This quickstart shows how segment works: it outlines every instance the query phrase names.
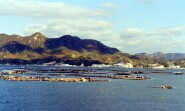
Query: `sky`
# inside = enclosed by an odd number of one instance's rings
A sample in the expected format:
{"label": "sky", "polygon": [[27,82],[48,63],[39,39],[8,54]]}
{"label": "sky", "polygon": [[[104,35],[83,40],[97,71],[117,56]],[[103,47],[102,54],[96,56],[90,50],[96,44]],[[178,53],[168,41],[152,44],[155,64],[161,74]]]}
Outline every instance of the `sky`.
{"label": "sky", "polygon": [[108,46],[117,48],[123,52],[132,54],[145,52],[146,53],[162,52],[167,53],[185,53],[185,0],[0,0],[0,33],[5,33],[10,35],[15,34],[23,36],[28,36],[36,32],[40,32],[44,35],[49,38],[56,38],[65,35],[79,36],[82,39],[93,39],[98,40]]}

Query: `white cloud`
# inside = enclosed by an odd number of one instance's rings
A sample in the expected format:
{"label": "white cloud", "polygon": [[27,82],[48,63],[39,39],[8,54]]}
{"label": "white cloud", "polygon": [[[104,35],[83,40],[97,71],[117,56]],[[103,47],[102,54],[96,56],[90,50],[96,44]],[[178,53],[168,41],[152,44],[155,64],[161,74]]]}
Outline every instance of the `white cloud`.
{"label": "white cloud", "polygon": [[68,35],[79,36],[80,38],[87,39],[87,38],[92,39],[100,40],[103,42],[108,44],[109,41],[110,43],[110,39],[112,39],[114,35],[113,30],[112,32],[111,26],[108,22],[99,20],[89,19],[79,19],[75,20],[71,19],[65,20],[67,19],[63,19],[59,20],[52,20],[44,24],[33,24],[27,25],[24,29],[25,33],[29,35],[34,33],[35,32],[41,32],[47,36],[48,37],[59,37],[63,35]]}
{"label": "white cloud", "polygon": [[149,35],[150,36],[162,36],[165,37],[163,36],[170,37],[174,37],[172,36],[176,37],[180,36],[184,34],[185,34],[185,26],[177,26],[179,27],[167,28],[161,28],[153,30]]}
{"label": "white cloud", "polygon": [[110,23],[105,21],[93,19],[79,19],[75,20],[71,19],[61,19],[59,20],[50,20],[46,23],[38,24],[30,24],[25,26],[24,31],[27,34],[25,35],[30,35],[36,32],[40,32],[44,34],[46,37],[53,38],[59,37],[64,35],[68,35],[77,36],[83,39],[93,39],[98,40],[107,45],[111,47],[115,47],[119,48],[119,46],[116,46],[116,45],[119,40],[119,35],[117,34],[113,31]]}
{"label": "white cloud", "polygon": [[[128,28],[122,31],[122,33],[114,32],[110,23],[101,19],[108,15],[109,12],[100,10],[96,10],[85,7],[67,4],[60,2],[49,2],[51,3],[41,1],[15,0],[0,0],[1,7],[0,8],[0,16],[4,16],[8,15],[13,16],[18,16],[36,19],[35,23],[31,23],[26,25],[24,29],[26,35],[30,35],[36,32],[41,32],[48,37],[59,37],[63,35],[69,34],[74,36],[78,36],[84,39],[95,39],[100,41],[111,47],[116,47],[125,52],[131,53],[136,52],[155,52],[162,51],[175,52],[176,48],[185,47],[184,45],[185,37],[183,40],[183,36],[185,36],[185,26],[174,27],[170,28],[162,28],[151,30],[153,31],[145,32],[144,30],[137,28]],[[108,3],[104,4],[104,8],[114,8],[117,6],[114,4]],[[142,0],[143,3],[154,3],[158,2],[158,0]],[[178,37],[178,40],[175,38]]]}
{"label": "white cloud", "polygon": [[[57,37],[68,34],[81,37],[82,38],[86,38],[101,40],[106,43],[110,43],[108,41],[113,38],[114,34],[111,28],[111,24],[106,21],[102,20],[102,17],[108,16],[110,12],[105,10],[106,9],[97,9],[97,10],[86,7],[76,5],[68,4],[61,2],[47,2],[40,0],[41,1],[35,0],[0,0],[1,7],[0,8],[0,16],[22,16],[20,17],[35,19],[35,23],[32,23],[28,24],[24,27],[24,31],[27,36],[36,32],[41,32],[48,37]],[[109,3],[103,5],[108,8],[112,8],[116,6],[116,5]]]}
{"label": "white cloud", "polygon": [[145,32],[140,29],[131,28],[123,30],[123,31],[120,38],[119,43],[118,43],[120,47],[118,47],[124,51],[131,53],[135,52],[138,53],[143,52],[147,52],[151,53],[160,51],[165,52],[175,52],[179,51],[184,52],[185,50],[183,49],[182,48],[177,50],[177,47],[185,47],[184,43],[185,39],[184,37],[185,35],[185,27],[181,26],[176,26],[178,27],[168,28],[163,28],[155,29],[151,31],[147,32]]}
{"label": "white cloud", "polygon": [[151,4],[157,3],[161,0],[138,0],[142,3]]}
{"label": "white cloud", "polygon": [[105,3],[101,5],[103,6],[101,7],[108,8],[116,8],[117,7],[116,4],[110,3]]}
{"label": "white cloud", "polygon": [[33,1],[15,0],[1,0],[0,3],[1,5],[0,10],[0,15],[10,15],[27,17],[40,18],[48,19],[49,18],[69,18],[74,17],[72,18],[85,17],[92,17],[103,16],[107,15],[107,12],[100,10],[94,10],[84,7],[67,4],[60,2],[49,2]]}
{"label": "white cloud", "polygon": [[125,29],[121,34],[121,37],[131,39],[137,37],[138,38],[139,37],[143,37],[144,36],[144,32],[142,30],[135,28],[127,28],[129,29]]}

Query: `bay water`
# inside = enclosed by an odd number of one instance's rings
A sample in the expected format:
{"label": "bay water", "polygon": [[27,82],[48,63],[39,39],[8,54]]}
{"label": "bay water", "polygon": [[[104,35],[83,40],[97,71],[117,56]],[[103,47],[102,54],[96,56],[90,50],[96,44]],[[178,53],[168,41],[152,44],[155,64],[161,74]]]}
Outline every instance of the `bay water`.
{"label": "bay water", "polygon": [[[133,80],[113,79],[109,82],[58,82],[36,81],[10,81],[0,80],[0,111],[185,111],[185,75],[163,74],[144,74],[142,75],[152,78],[147,80]],[[173,89],[164,89],[158,88],[164,85],[168,85],[173,86]],[[183,69],[179,71],[184,71]]]}

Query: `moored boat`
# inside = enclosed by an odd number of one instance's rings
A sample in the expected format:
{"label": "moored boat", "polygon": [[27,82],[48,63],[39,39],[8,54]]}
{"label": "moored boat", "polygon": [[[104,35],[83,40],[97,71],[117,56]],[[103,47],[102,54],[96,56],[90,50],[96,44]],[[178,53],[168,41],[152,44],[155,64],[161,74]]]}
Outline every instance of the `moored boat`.
{"label": "moored boat", "polygon": [[160,86],[160,88],[165,89],[172,89],[174,87],[170,86]]}
{"label": "moored boat", "polygon": [[184,72],[173,72],[173,74],[180,75],[184,74],[182,73]]}

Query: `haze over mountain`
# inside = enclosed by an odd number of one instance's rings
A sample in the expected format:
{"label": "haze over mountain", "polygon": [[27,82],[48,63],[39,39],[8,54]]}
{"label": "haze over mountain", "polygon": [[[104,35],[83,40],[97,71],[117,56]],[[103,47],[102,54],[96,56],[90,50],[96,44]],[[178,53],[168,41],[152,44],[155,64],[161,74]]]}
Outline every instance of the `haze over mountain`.
{"label": "haze over mountain", "polygon": [[167,53],[157,52],[155,53],[150,54],[144,53],[139,53],[139,55],[148,56],[146,57],[155,58],[161,59],[172,60],[185,59],[185,53]]}

